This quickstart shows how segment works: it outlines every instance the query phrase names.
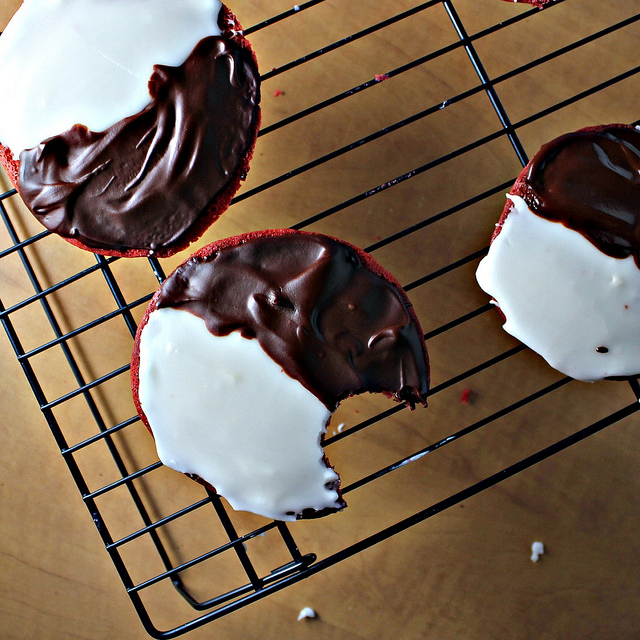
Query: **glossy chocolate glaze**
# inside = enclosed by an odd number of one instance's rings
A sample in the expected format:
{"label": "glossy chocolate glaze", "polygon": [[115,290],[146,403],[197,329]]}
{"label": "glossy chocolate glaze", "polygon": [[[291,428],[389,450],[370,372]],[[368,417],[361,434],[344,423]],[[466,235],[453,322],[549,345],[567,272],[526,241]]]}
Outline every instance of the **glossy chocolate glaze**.
{"label": "glossy chocolate glaze", "polygon": [[575,132],[562,136],[543,146],[533,159],[525,176],[523,198],[534,213],[549,220],[559,222],[583,235],[606,255],[617,258],[633,257],[640,268],[640,131],[627,125],[610,125]]}
{"label": "glossy chocolate glaze", "polygon": [[226,247],[208,256],[196,256],[181,266],[164,282],[157,299],[157,307],[173,307],[186,310],[203,319],[212,334],[222,336],[239,329],[246,338],[257,338],[263,349],[292,377],[300,382],[333,411],[342,398],[366,391],[388,393],[411,404],[426,403],[428,371],[421,333],[408,310],[408,304],[395,285],[363,266],[358,254],[349,246],[322,235],[297,233],[254,238],[242,244]]}
{"label": "glossy chocolate glaze", "polygon": [[65,237],[75,239],[88,247],[100,249],[161,251],[176,244],[184,244],[184,237],[197,222],[201,214],[232,179],[251,142],[258,115],[259,90],[257,70],[249,53],[228,40],[214,36],[201,40],[181,67],[156,66],[149,82],[151,102],[143,111],[119,122],[104,132],[95,133],[80,124],[30,150],[23,151],[20,157],[19,191],[28,206],[45,227]]}

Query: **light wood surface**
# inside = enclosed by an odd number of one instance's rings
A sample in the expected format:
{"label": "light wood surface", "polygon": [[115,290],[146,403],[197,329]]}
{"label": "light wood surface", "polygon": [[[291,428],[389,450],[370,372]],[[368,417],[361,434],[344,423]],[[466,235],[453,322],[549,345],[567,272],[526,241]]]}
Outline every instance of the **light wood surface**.
{"label": "light wood surface", "polygon": [[[447,640],[533,639],[632,640],[640,630],[639,419],[636,414],[531,468],[335,566],[185,636],[192,639]],[[477,76],[441,3],[263,82],[263,127],[385,73],[392,77],[305,118],[260,137],[244,192],[435,104],[444,107],[425,118],[238,203],[194,246],[251,229],[289,226],[389,181],[389,188],[309,226],[367,247],[466,199],[515,178],[521,165],[504,135],[487,95],[477,90],[461,101],[445,102],[479,85]],[[138,640],[147,637],[44,419],[4,331],[0,337],[0,639]],[[302,551],[322,558],[443,499],[635,401],[628,383],[570,383],[485,427],[347,495],[349,506],[345,513],[290,527]],[[518,345],[500,329],[498,314],[486,313],[428,340],[435,392],[427,410],[404,411],[327,448],[346,486],[561,379],[540,358],[526,350],[465,378],[462,374]],[[636,65],[640,26],[634,24],[497,84],[496,90],[514,124]],[[637,3],[626,0],[567,0],[473,43],[488,75],[495,78],[636,13]],[[420,4],[417,0],[327,0],[250,36],[263,73]],[[499,192],[374,251],[373,255],[407,285],[486,246],[505,197]],[[516,129],[528,155],[553,136],[593,123],[638,121],[640,81],[634,76]],[[410,294],[427,333],[488,302],[472,278],[477,260],[411,289]],[[121,317],[68,341],[86,381],[94,380],[127,363],[133,342]],[[102,274],[95,273],[47,297],[64,333],[116,309]],[[96,263],[94,257],[50,236],[27,251],[41,282],[48,287]],[[137,485],[157,518],[203,497],[198,485],[164,468]],[[194,515],[163,532],[174,560],[186,560],[212,547],[222,535],[208,515]],[[453,5],[471,35],[532,9],[499,0],[454,0]],[[58,347],[29,359],[49,401],[78,387]],[[126,374],[97,389],[95,400],[109,427],[133,415]],[[116,261],[111,267],[129,303],[150,292],[157,286],[146,260]],[[38,303],[10,315],[26,352],[54,338],[52,330]],[[97,429],[82,398],[60,404],[54,413],[71,445],[92,435]],[[7,308],[34,294],[16,254],[0,260],[0,299]],[[128,469],[140,469],[157,459],[148,434],[135,426],[114,439]],[[75,458],[92,491],[119,477],[106,449],[92,448]],[[150,589],[147,602],[161,629],[193,615],[170,588]],[[115,539],[142,526],[126,498],[116,492],[99,503]],[[362,397],[344,402],[329,429],[349,428],[390,405],[384,398]],[[291,7],[284,0],[237,0],[232,6],[245,28]],[[144,542],[121,551],[135,582],[160,570]],[[268,572],[284,554],[269,534],[247,545],[258,570]],[[486,136],[487,142],[399,185],[392,179]],[[7,205],[21,240],[39,232],[41,227],[13,200]],[[390,71],[450,44],[452,51],[396,76]],[[223,558],[211,573],[232,587],[239,567]],[[244,533],[265,522],[248,514],[232,514],[236,528]],[[212,577],[206,572],[192,575],[194,591],[207,595]],[[1,0],[0,23],[4,26],[20,2]],[[544,541],[546,552],[536,564],[529,559],[534,540]],[[297,622],[298,613],[305,605],[316,609],[319,619]],[[185,252],[162,263],[167,272],[187,257]],[[0,224],[0,251],[12,244]],[[465,389],[472,390],[469,403],[460,402]],[[142,304],[131,311],[137,320],[144,310]]]}

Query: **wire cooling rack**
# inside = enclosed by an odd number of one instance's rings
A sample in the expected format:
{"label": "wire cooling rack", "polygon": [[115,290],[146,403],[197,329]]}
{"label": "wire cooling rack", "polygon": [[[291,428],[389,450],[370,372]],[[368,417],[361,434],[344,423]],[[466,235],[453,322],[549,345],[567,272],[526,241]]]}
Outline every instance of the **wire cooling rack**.
{"label": "wire cooling rack", "polygon": [[[552,20],[571,20],[571,2],[555,1],[542,10],[504,5],[502,21],[487,24],[477,10],[479,0],[433,0],[421,3],[391,3],[398,14],[368,11],[360,30],[346,34],[325,27],[336,39],[263,72],[265,118],[249,180],[215,230],[228,219],[234,233],[272,225],[242,217],[255,210],[282,209],[278,225],[345,235],[371,252],[400,277],[422,320],[432,358],[433,376],[429,410],[415,412],[374,399],[346,401],[334,419],[325,442],[326,452],[343,476],[344,494],[350,505],[344,514],[309,523],[283,524],[231,511],[222,499],[161,466],[128,397],[128,355],[140,316],[169,265],[154,259],[127,261],[97,256],[72,273],[52,275],[42,268],[48,254],[77,255],[76,250],[32,224],[13,189],[0,196],[2,218],[6,231],[0,253],[0,265],[26,281],[32,292],[16,298],[0,282],[0,319],[44,416],[145,629],[156,638],[173,638],[324,570],[437,514],[634,414],[640,408],[639,382],[615,383],[614,400],[585,424],[572,420],[571,407],[584,400],[585,387],[542,366],[531,352],[502,333],[489,304],[473,283],[473,274],[503,203],[503,195],[539,144],[562,132],[567,120],[577,127],[608,121],[635,121],[639,114],[612,111],[617,95],[638,88],[639,67],[615,56],[615,42],[639,34],[640,13],[620,2],[593,8],[592,31],[573,33],[566,43],[544,39]],[[559,402],[566,419],[564,429],[555,430],[550,441],[516,452],[510,464],[484,471],[480,481],[440,494],[425,492],[405,506],[397,488],[421,481],[435,457],[478,434],[495,441],[503,424],[515,425]],[[312,0],[266,19],[245,30],[260,56],[260,42],[296,32],[297,20],[315,20],[324,0]],[[304,91],[310,102],[302,100],[306,70],[345,64],[358,58],[368,75],[340,88],[329,81]],[[341,536],[341,518],[359,518],[388,494],[381,516],[368,519],[358,538]],[[92,363],[90,336],[109,327],[114,357]],[[385,59],[378,46],[400,41],[410,32],[412,59]],[[444,405],[473,405],[471,414],[434,429]],[[369,456],[366,441],[390,430],[400,433],[381,455]],[[44,327],[40,344],[25,344],[20,332],[34,313]],[[357,126],[363,110],[381,105],[378,128],[362,133]],[[505,390],[501,404],[474,402],[497,379]],[[549,103],[543,88],[553,78],[567,84],[567,96]],[[532,372],[528,381],[509,386],[510,371],[521,358]],[[304,193],[310,183],[330,183],[326,198],[308,202]],[[98,281],[108,289],[111,307],[89,301]],[[498,46],[504,49],[504,65],[485,66],[485,52]],[[460,129],[448,147],[439,143],[441,127]],[[470,345],[484,356],[480,361],[469,361],[459,343]],[[173,596],[185,605],[170,620],[166,611]],[[464,177],[472,171],[484,175],[469,189]],[[47,366],[54,359],[59,380],[52,386]],[[82,290],[83,314],[69,309]],[[367,163],[382,153],[386,160],[370,170]],[[131,286],[130,268],[145,291]],[[407,207],[401,215],[390,215],[394,207]],[[349,3],[349,12],[359,13],[358,3]]]}

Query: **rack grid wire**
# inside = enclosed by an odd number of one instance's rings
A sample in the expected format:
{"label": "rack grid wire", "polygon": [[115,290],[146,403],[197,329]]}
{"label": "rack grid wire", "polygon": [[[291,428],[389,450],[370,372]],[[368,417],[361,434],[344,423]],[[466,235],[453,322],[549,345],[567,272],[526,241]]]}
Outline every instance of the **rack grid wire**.
{"label": "rack grid wire", "polygon": [[[336,545],[319,544],[323,551],[307,552],[296,536],[308,525],[312,534],[301,534],[307,547],[322,530],[315,524],[268,522],[232,512],[218,496],[163,468],[153,455],[138,417],[110,411],[102,391],[114,383],[117,395],[126,395],[130,364],[121,356],[131,345],[139,319],[157,284],[164,279],[168,264],[153,258],[131,261],[148,273],[143,294],[131,294],[126,260],[96,256],[82,268],[57,279],[43,270],[43,256],[52,251],[73,252],[48,233],[30,225],[15,189],[0,195],[6,242],[0,249],[0,264],[25,276],[33,292],[9,301],[0,289],[0,319],[39,405],[130,598],[148,634],[160,638],[175,637],[335,565],[523,471],[582,440],[635,414],[640,407],[639,381],[615,383],[619,404],[587,425],[570,425],[560,438],[528,452],[472,484],[440,497],[425,493],[424,502],[376,522],[359,537]],[[425,327],[435,373],[429,404],[437,405],[439,396],[456,397],[461,388],[468,396],[485,376],[506,376],[504,367],[521,356],[536,361],[524,346],[500,336],[483,361],[446,369],[437,365],[438,340],[458,342],[459,331],[481,320],[497,335],[501,331],[487,301],[471,307],[455,301],[450,306],[456,312],[428,322],[425,301],[433,291],[451,291],[451,276],[470,282],[478,260],[486,253],[490,223],[501,209],[500,200],[528,159],[527,149],[544,140],[548,118],[610,91],[624,91],[625,82],[637,80],[640,66],[610,64],[605,77],[588,78],[590,84],[560,100],[527,113],[503,98],[528,89],[523,79],[559,62],[575,68],[585,50],[606,51],[613,39],[638,28],[640,13],[629,9],[624,16],[609,15],[595,30],[503,70],[489,71],[483,63],[483,48],[512,31],[535,30],[565,2],[557,0],[542,10],[517,7],[505,21],[470,28],[457,9],[470,7],[461,0],[435,0],[411,5],[399,12],[262,74],[263,90],[283,95],[274,81],[285,83],[292,91],[308,67],[370,37],[397,37],[396,25],[415,25],[437,13],[450,30],[447,41],[429,50],[427,37],[418,56],[339,91],[329,85],[328,95],[278,118],[276,101],[265,104],[265,123],[261,130],[254,164],[267,164],[272,175],[246,184],[223,219],[247,202],[249,206],[262,195],[287,203],[292,192],[304,195],[305,180],[325,180],[323,170],[337,160],[338,171],[349,174],[367,149],[415,126],[431,139],[442,124],[439,115],[477,100],[488,101],[499,126],[471,123],[461,145],[424,160],[410,148],[404,156],[411,166],[379,182],[376,172],[347,182],[356,186],[318,212],[318,202],[301,208],[303,219],[284,218],[292,228],[328,230],[339,236],[348,217],[361,215],[362,207],[391,208],[401,187],[432,173],[438,185],[447,174],[438,171],[467,158],[488,148],[510,156],[507,172],[488,166],[484,188],[465,194],[458,183],[449,188],[455,200],[407,222],[402,228],[367,229],[374,237],[365,250],[383,257],[413,250],[422,243],[443,243],[440,224],[482,210],[477,223],[470,219],[483,241],[440,265],[416,252],[403,287],[421,301],[416,306]],[[330,110],[397,82],[393,99],[402,104],[403,78],[432,64],[455,70],[453,62],[473,70],[462,87],[429,104],[408,99],[414,112],[352,141],[342,132],[340,145],[287,169],[284,161],[274,170],[270,163],[267,139],[293,127],[292,138],[307,130],[316,133],[344,112]],[[462,427],[446,425],[441,436],[404,451],[400,458],[383,456],[359,468],[342,488],[348,502],[354,497],[355,518],[360,511],[355,496],[364,491],[363,509],[387,478],[423,467],[439,451],[542,403],[577,383],[544,369],[532,384],[500,406],[487,407]],[[362,420],[330,430],[324,444],[331,460],[342,443],[349,445],[335,454],[347,468],[350,447],[358,450],[366,445],[348,443],[402,414],[410,414],[412,429],[428,420],[429,410],[409,412],[403,404],[362,404]],[[100,278],[116,305],[93,318],[72,324],[63,294],[78,287],[90,296]],[[145,592],[166,584],[184,599],[191,613],[162,630],[145,603]],[[126,347],[115,350],[122,362],[103,368],[85,365],[90,356],[75,342],[109,325]],[[245,31],[248,38],[271,37],[269,29],[295,29],[295,22],[325,2],[312,0],[266,19]],[[33,308],[44,318],[46,338],[39,344],[23,344],[20,328]],[[42,359],[62,357],[68,369],[62,389],[43,380]],[[206,528],[210,546],[186,551],[184,537],[195,528]],[[135,527],[125,531],[112,515],[114,508],[138,514]],[[170,505],[159,506],[159,491],[183,496]],[[212,562],[217,566],[200,576],[193,573]],[[412,191],[412,198],[428,188],[420,182]],[[256,541],[267,539],[266,550],[255,550]],[[95,468],[111,479],[97,480]],[[289,190],[270,196],[284,185]]]}

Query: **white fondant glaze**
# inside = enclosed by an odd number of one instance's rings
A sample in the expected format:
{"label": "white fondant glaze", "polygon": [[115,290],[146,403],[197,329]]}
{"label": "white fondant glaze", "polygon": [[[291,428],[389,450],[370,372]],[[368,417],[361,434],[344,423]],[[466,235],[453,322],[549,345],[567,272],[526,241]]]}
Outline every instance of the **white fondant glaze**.
{"label": "white fondant glaze", "polygon": [[264,351],[256,339],[245,339],[238,332],[222,337],[215,336],[208,331],[203,320],[186,311],[163,307],[151,313],[140,338],[139,401],[153,431],[159,456],[164,464],[183,473],[196,474],[212,485],[236,510],[249,511],[272,519],[291,520],[304,509],[339,508],[337,491],[324,486],[337,480],[337,474],[325,465],[320,439],[332,414],[312,393],[285,373]]}
{"label": "white fondant glaze", "polygon": [[217,22],[222,2],[214,0],[26,0],[0,37],[0,84],[5,88],[0,105],[0,142],[12,150],[16,159],[22,150],[34,147],[49,137],[60,134],[76,124],[81,124],[96,132],[102,131],[119,121],[142,110],[149,102],[148,81],[152,74],[154,64],[177,66],[183,63],[199,41],[207,36],[220,34]]}
{"label": "white fondant glaze", "polygon": [[[504,329],[541,355],[556,369],[576,379],[591,381],[614,376],[631,376],[640,372],[640,272],[632,257],[618,259],[607,256],[579,233],[534,214],[520,196],[509,196],[514,204],[499,234],[491,244],[488,255],[481,261],[476,276],[481,288],[493,297],[506,319]],[[605,347],[609,352],[599,354],[598,347]]]}

